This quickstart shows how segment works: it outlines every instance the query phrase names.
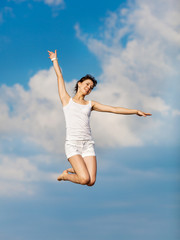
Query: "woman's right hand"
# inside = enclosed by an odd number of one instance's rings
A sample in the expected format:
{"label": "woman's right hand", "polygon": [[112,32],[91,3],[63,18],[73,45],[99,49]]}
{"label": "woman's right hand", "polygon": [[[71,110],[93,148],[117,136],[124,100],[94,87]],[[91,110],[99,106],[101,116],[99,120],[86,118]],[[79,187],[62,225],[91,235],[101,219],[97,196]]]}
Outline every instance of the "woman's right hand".
{"label": "woman's right hand", "polygon": [[50,59],[57,58],[57,50],[55,50],[55,52],[48,51],[49,55],[49,57]]}

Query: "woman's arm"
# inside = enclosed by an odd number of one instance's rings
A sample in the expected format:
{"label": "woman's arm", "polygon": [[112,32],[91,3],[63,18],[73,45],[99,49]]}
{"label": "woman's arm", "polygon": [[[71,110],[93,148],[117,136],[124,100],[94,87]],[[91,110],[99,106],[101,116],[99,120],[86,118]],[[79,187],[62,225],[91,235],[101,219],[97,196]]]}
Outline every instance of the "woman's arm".
{"label": "woman's arm", "polygon": [[57,50],[55,50],[55,53],[50,51],[48,51],[49,53],[49,58],[52,59],[54,58],[53,63],[54,68],[57,76],[58,86],[58,90],[60,98],[62,103],[64,102],[64,103],[68,101],[66,100],[70,98],[70,97],[66,90],[65,84],[62,74],[61,69],[58,63],[57,54]]}
{"label": "woman's arm", "polygon": [[91,101],[92,103],[92,110],[103,112],[106,112],[118,114],[123,114],[128,115],[133,114],[137,114],[138,116],[142,116],[147,117],[145,116],[149,116],[153,115],[149,113],[145,113],[139,110],[123,108],[121,107],[115,107],[101,104],[95,101]]}

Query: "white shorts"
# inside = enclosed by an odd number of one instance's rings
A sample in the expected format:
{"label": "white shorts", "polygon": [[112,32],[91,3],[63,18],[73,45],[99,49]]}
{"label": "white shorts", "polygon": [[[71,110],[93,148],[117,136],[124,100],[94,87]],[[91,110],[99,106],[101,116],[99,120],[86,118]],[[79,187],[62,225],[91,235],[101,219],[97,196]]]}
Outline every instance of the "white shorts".
{"label": "white shorts", "polygon": [[82,157],[89,156],[95,156],[95,152],[94,147],[95,142],[91,140],[66,140],[65,145],[65,151],[67,158],[67,159],[73,156],[78,154],[82,156]]}

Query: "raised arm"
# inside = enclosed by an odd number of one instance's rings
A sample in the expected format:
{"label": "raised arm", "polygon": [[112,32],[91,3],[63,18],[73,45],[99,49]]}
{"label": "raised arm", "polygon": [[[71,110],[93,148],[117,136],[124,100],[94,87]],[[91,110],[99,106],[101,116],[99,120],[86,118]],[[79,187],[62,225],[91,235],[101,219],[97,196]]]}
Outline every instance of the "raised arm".
{"label": "raised arm", "polygon": [[48,51],[49,53],[49,58],[53,61],[53,65],[57,76],[58,86],[58,90],[61,101],[63,105],[67,103],[70,97],[66,90],[65,84],[62,74],[61,69],[58,63],[57,54],[57,50],[55,50],[55,52]]}
{"label": "raised arm", "polygon": [[137,114],[139,116],[144,116],[144,117],[149,116],[153,115],[149,113],[145,113],[139,110],[125,108],[119,107],[115,107],[107,105],[104,105],[97,102],[96,101],[92,101],[92,110],[103,112],[115,113],[116,114],[126,114],[124,115]]}

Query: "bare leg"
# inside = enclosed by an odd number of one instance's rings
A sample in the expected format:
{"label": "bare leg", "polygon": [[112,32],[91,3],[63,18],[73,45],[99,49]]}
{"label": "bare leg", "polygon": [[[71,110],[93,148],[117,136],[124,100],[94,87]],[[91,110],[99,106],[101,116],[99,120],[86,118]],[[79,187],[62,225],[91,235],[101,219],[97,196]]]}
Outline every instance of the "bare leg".
{"label": "bare leg", "polygon": [[97,163],[96,156],[86,156],[88,157],[84,157],[84,160],[86,164],[90,177],[90,182],[86,185],[90,186],[93,186],[95,184],[97,171]]}
{"label": "bare leg", "polygon": [[76,155],[74,156],[73,156],[68,159],[72,166],[74,170],[74,174],[70,174],[68,173],[68,169],[63,172],[57,179],[59,181],[63,180],[65,181],[69,181],[80,184],[85,185],[87,185],[89,183],[90,179],[89,173],[85,162],[81,155]]}

